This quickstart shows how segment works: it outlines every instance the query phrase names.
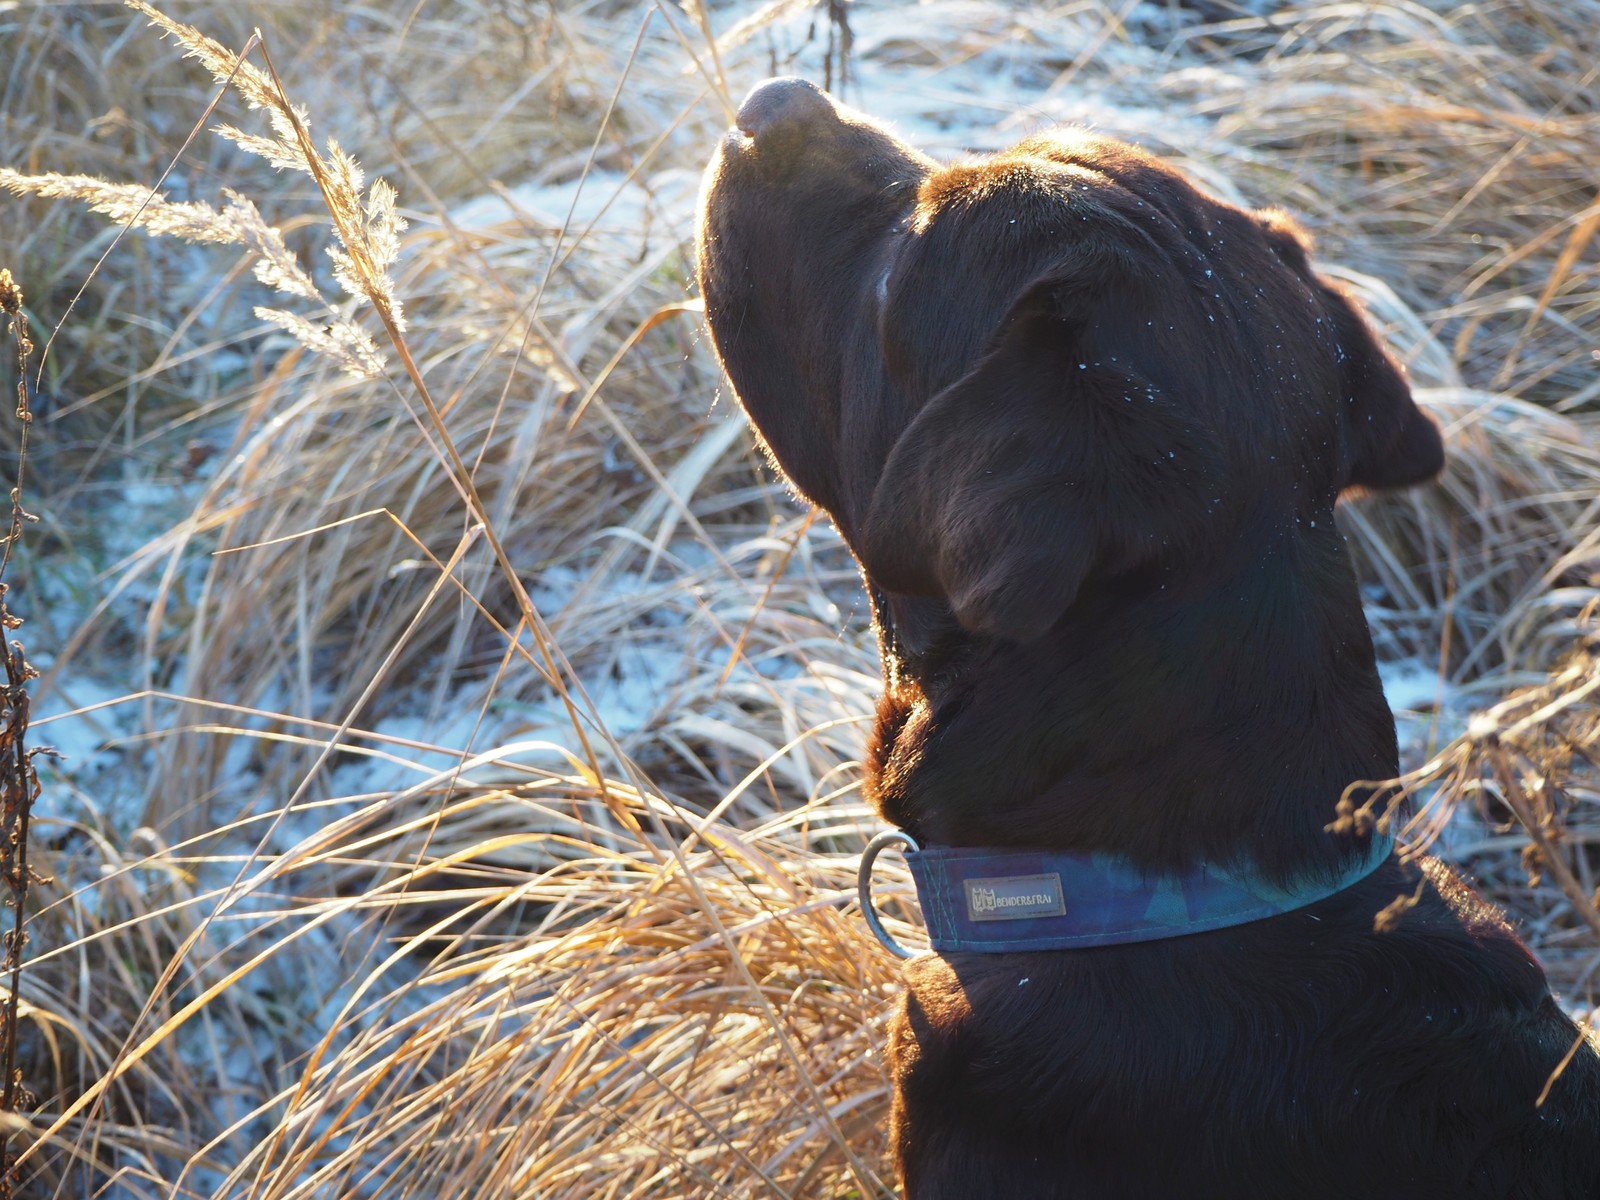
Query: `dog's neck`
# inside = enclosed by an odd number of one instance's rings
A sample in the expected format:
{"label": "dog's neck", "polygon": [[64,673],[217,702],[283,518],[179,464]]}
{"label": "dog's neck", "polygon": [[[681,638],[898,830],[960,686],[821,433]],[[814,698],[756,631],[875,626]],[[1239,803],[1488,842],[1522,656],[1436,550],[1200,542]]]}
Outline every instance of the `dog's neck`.
{"label": "dog's neck", "polygon": [[1241,547],[1232,564],[1103,582],[1088,589],[1050,634],[1027,645],[974,638],[957,628],[942,603],[876,594],[886,684],[869,758],[869,793],[887,818],[928,844],[1110,851],[1152,868],[1177,869],[1198,859],[1247,861],[1277,876],[1339,861],[1360,849],[1327,833],[1341,795],[1356,781],[1388,779],[1398,772],[1395,736],[1347,552],[1330,518],[1324,526]]}

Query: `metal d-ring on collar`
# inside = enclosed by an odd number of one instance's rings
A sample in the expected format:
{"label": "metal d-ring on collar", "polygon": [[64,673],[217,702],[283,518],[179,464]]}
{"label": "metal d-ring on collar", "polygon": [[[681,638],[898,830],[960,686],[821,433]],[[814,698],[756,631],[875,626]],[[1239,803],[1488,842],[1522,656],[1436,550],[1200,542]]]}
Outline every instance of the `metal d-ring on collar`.
{"label": "metal d-ring on collar", "polygon": [[920,848],[916,840],[902,830],[890,829],[881,832],[872,838],[863,851],[858,872],[858,890],[860,909],[870,930],[885,948],[900,959],[911,959],[915,952],[904,948],[888,933],[874,907],[871,892],[871,873],[876,859],[883,850],[894,844],[903,845],[908,853],[918,852]]}

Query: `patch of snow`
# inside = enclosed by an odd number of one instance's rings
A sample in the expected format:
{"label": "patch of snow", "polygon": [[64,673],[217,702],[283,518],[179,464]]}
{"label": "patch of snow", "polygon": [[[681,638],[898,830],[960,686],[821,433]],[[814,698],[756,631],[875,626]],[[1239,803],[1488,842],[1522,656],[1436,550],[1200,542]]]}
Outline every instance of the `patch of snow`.
{"label": "patch of snow", "polygon": [[1441,682],[1437,666],[1415,658],[1379,663],[1379,674],[1389,706],[1394,712],[1416,712],[1434,709],[1448,692],[1448,686]]}

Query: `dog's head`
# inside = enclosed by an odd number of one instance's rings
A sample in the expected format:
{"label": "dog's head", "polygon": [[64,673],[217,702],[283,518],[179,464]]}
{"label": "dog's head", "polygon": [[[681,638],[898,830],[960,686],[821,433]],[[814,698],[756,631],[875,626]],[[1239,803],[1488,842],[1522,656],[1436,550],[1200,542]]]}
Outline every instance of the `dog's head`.
{"label": "dog's head", "polygon": [[780,78],[752,91],[709,167],[701,216],[698,275],[716,348],[744,408],[793,486],[830,513],[872,580],[887,592],[942,602],[970,637],[1032,641],[1057,624],[1091,584],[1217,570],[1240,540],[1277,538],[1294,529],[1333,539],[1332,507],[1346,487],[1390,488],[1431,478],[1442,466],[1441,440],[1351,298],[1311,269],[1305,237],[1282,213],[1246,211],[1204,194],[1178,172],[1127,144],[1074,131],[1038,136],[989,157],[942,167],[806,82]]}

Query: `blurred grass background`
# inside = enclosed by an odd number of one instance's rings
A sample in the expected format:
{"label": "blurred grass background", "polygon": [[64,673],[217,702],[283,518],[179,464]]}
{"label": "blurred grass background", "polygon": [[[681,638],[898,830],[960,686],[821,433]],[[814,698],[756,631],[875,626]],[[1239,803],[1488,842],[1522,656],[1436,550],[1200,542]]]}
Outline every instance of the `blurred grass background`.
{"label": "blurred grass background", "polygon": [[[120,232],[88,177],[151,186],[163,177],[218,87],[190,36],[110,4],[0,3],[0,261],[23,284],[44,363],[36,398],[28,506],[40,516],[12,569],[29,652],[44,667],[35,737],[72,755],[47,771],[36,836],[52,882],[38,889],[23,990],[25,1077],[41,1107],[15,1123],[26,1196],[830,1197],[887,1195],[880,1035],[898,974],[852,910],[854,856],[874,823],[857,793],[859,747],[878,681],[865,603],[839,540],[771,479],[724,388],[687,295],[697,174],[743,91],[768,73],[808,73],[942,157],[997,146],[1051,121],[1084,120],[1175,158],[1227,199],[1288,207],[1316,234],[1322,265],[1361,292],[1449,436],[1451,466],[1436,488],[1344,506],[1382,656],[1436,682],[1405,729],[1419,845],[1431,841],[1512,909],[1574,1010],[1596,1003],[1594,601],[1600,593],[1600,339],[1597,335],[1598,4],[1497,0],[1481,4],[930,0],[930,4],[427,2],[393,7],[281,1],[174,5],[168,15],[239,51],[259,26],[278,77],[227,89],[213,117],[247,138],[198,133],[139,220],[207,204],[203,239]],[[330,137],[398,193],[402,230],[371,184],[328,193],[304,159],[276,170],[249,140],[293,128],[283,97],[304,109],[318,163],[336,169]],[[310,289],[286,296],[259,269],[290,255]],[[345,332],[372,338],[377,362],[351,372]],[[254,230],[227,192],[246,198],[282,242]],[[328,248],[369,260],[340,277]]]}

